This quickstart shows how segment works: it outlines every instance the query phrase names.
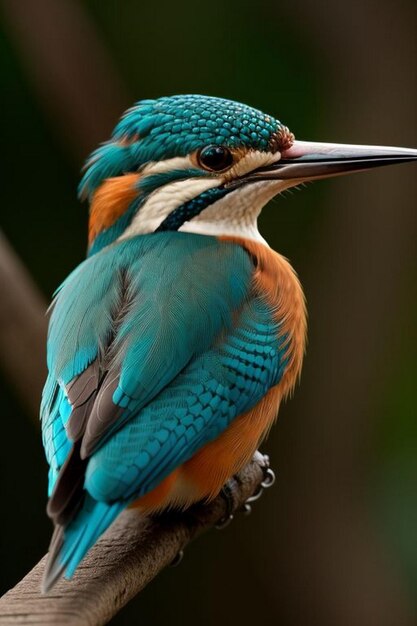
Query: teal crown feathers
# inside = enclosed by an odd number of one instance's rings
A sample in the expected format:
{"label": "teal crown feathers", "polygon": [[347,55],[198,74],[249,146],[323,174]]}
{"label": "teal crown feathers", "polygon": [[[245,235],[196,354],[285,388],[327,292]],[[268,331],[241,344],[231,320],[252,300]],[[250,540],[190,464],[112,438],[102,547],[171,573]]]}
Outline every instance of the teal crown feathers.
{"label": "teal crown feathers", "polygon": [[279,148],[281,135],[285,127],[275,118],[249,106],[220,98],[197,95],[181,95],[140,101],[126,112],[115,128],[110,141],[105,143],[92,154],[86,165],[86,170],[79,189],[81,197],[91,196],[104,179],[136,170],[148,162],[184,156],[209,144],[223,145],[233,148],[249,148],[257,150],[274,152]]}

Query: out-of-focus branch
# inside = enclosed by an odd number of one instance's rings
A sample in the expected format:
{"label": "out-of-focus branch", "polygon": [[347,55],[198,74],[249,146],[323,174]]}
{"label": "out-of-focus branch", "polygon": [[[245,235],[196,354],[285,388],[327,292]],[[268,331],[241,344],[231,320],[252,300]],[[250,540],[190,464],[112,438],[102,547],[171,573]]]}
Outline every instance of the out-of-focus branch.
{"label": "out-of-focus branch", "polygon": [[0,364],[6,375],[16,389],[21,400],[33,416],[37,416],[39,412],[39,404],[42,386],[46,377],[45,350],[47,323],[45,314],[46,304],[30,276],[0,231]]}
{"label": "out-of-focus branch", "polygon": [[[31,79],[48,119],[52,120],[67,150],[80,162],[96,144],[106,138],[115,121],[130,100],[95,26],[82,4],[76,0],[0,0],[0,7],[5,25]],[[0,305],[0,363],[32,415],[38,415],[40,394],[45,376],[46,305],[21,263],[4,239],[0,234],[0,283],[2,298]]]}
{"label": "out-of-focus branch", "polygon": [[42,106],[50,119],[54,121],[58,131],[66,146],[75,156],[78,161],[82,159],[101,141],[106,139],[117,118],[131,101],[95,26],[81,2],[74,0],[0,0],[0,5],[7,28],[31,78]]}
{"label": "out-of-focus branch", "polygon": [[0,625],[39,623],[45,626],[97,626],[107,623],[123,606],[146,586],[158,573],[172,562],[176,556],[194,537],[211,528],[231,511],[237,511],[251,495],[258,491],[265,476],[264,456],[257,454],[254,460],[235,477],[230,492],[230,505],[222,494],[209,504],[195,506],[183,513],[167,514],[151,520],[142,520],[134,509],[125,511],[91,551],[78,569],[72,581],[60,580],[50,595],[40,595],[40,587],[45,561],[45,556],[26,577],[0,599]]}

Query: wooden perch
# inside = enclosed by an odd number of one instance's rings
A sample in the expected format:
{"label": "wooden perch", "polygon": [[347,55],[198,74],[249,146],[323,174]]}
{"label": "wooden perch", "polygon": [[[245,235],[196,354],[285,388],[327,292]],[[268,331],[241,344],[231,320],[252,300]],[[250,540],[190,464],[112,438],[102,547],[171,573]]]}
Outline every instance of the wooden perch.
{"label": "wooden perch", "polygon": [[249,498],[260,493],[262,485],[269,486],[269,482],[264,483],[267,470],[267,457],[258,454],[232,481],[228,500],[222,493],[212,503],[196,505],[183,513],[169,513],[148,520],[142,519],[134,509],[125,511],[116,521],[86,557],[71,581],[60,580],[49,595],[41,595],[40,588],[46,556],[28,573],[26,577],[0,599],[0,625],[41,624],[45,626],[98,626],[107,623],[123,606],[146,586],[163,569],[173,562],[184,547],[195,537],[214,526],[242,507]]}

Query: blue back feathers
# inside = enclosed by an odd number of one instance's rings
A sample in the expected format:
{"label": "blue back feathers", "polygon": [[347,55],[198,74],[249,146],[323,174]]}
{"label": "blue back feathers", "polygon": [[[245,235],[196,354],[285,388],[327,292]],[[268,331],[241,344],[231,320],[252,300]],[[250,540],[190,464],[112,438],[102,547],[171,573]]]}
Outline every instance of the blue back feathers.
{"label": "blue back feathers", "polygon": [[80,440],[81,457],[85,458],[84,503],[76,516],[68,519],[51,566],[50,580],[65,568],[70,576],[84,554],[120,511],[130,502],[151,490],[178,466],[193,456],[197,450],[223,432],[235,417],[254,406],[282,376],[286,361],[277,341],[278,329],[269,304],[252,290],[253,263],[242,247],[232,243],[219,242],[216,238],[177,232],[162,232],[136,237],[108,247],[88,259],[69,276],[58,292],[52,313],[48,342],[48,381],[44,391],[42,411],[44,445],[51,468],[49,493],[53,493],[63,464],[68,460],[72,445],[68,432],[74,410],[67,398],[74,380],[84,381],[77,392],[79,399],[97,372],[97,383],[81,402],[90,402],[86,424]]}

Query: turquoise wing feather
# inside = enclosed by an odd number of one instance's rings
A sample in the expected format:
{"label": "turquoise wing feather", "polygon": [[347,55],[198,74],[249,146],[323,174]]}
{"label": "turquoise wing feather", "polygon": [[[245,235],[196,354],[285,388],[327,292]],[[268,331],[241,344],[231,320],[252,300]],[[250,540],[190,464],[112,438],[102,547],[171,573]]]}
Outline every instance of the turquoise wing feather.
{"label": "turquoise wing feather", "polygon": [[154,488],[177,467],[192,457],[200,447],[213,440],[224,431],[234,418],[253,407],[280,379],[286,366],[285,347],[281,350],[277,339],[278,325],[272,321],[269,307],[258,296],[245,304],[239,316],[239,323],[221,342],[197,357],[149,404],[139,411],[92,456],[87,467],[85,487],[96,500],[111,501],[123,499],[129,501],[143,495]]}
{"label": "turquoise wing feather", "polygon": [[278,329],[267,303],[250,289],[253,267],[250,257],[240,246],[210,237],[173,232],[166,232],[137,237],[108,247],[91,257],[72,273],[58,292],[52,313],[48,341],[48,379],[44,392],[42,411],[43,436],[50,469],[50,514],[59,525],[50,559],[49,580],[53,579],[64,569],[69,576],[86,552],[115,517],[128,503],[152,489],[176,467],[192,456],[201,447],[219,435],[235,417],[255,405],[280,378],[285,367],[284,349],[277,343]]}
{"label": "turquoise wing feather", "polygon": [[43,427],[42,429],[43,441],[46,457],[49,465],[48,496],[51,496],[54,485],[58,476],[59,470],[63,465],[70,451],[72,443],[68,438],[66,431],[65,426],[71,413],[71,407],[63,389],[56,383],[50,378],[44,391],[44,397],[50,396],[54,399],[48,407],[48,411],[44,410]]}
{"label": "turquoise wing feather", "polygon": [[44,392],[41,412],[44,438],[48,459],[57,474],[61,466],[65,450],[68,455],[68,445],[63,442],[64,428],[72,440],[82,438],[83,454],[88,457],[97,445],[159,393],[195,356],[207,349],[220,333],[231,326],[233,312],[237,310],[247,295],[252,269],[249,258],[239,246],[219,243],[215,238],[177,233],[161,233],[134,238],[109,247],[85,261],[70,275],[58,291],[52,313],[48,338],[48,379]]}

